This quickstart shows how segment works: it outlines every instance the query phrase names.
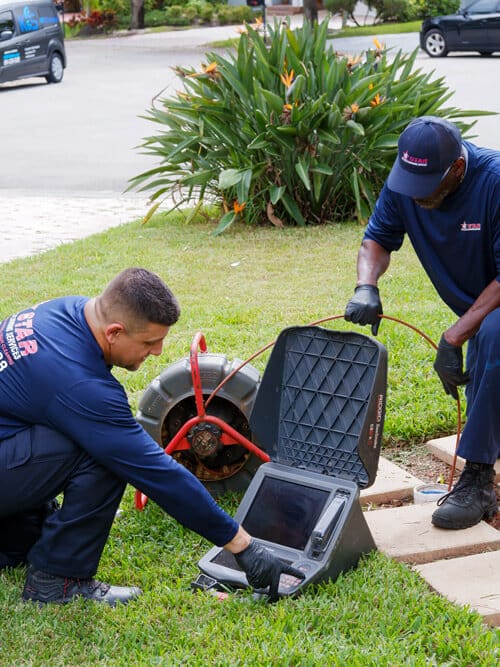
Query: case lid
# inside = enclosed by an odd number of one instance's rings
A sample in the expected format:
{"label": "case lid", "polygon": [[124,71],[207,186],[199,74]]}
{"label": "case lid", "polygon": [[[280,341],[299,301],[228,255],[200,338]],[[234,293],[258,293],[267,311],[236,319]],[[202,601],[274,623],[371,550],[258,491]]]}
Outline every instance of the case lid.
{"label": "case lid", "polygon": [[387,376],[387,353],[384,346],[369,336],[360,333],[332,331],[318,326],[297,326],[283,330],[276,341],[262,379],[250,419],[250,427],[257,442],[270,456],[272,461],[326,475],[353,480],[362,489],[374,483],[378,464],[384,419]]}

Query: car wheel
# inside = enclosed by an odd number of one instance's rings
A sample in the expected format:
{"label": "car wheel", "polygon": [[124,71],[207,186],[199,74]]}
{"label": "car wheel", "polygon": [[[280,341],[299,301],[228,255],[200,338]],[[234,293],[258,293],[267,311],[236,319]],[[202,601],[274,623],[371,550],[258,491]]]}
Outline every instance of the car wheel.
{"label": "car wheel", "polygon": [[426,33],[424,40],[424,48],[428,55],[432,57],[443,57],[447,55],[448,51],[446,41],[442,32],[435,29],[433,29]]}
{"label": "car wheel", "polygon": [[63,60],[60,54],[55,51],[51,56],[49,66],[49,71],[46,77],[47,83],[58,83],[62,81],[64,70],[64,65]]}

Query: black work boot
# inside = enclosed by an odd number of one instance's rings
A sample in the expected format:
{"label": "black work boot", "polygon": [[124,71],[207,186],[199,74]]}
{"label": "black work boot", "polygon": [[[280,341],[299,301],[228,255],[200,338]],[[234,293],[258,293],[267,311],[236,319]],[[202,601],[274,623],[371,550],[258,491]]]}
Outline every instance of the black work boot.
{"label": "black work boot", "polygon": [[118,603],[126,603],[138,597],[142,591],[136,587],[116,587],[91,579],[80,579],[55,576],[39,570],[34,570],[31,566],[28,571],[22,596],[23,600],[36,602],[41,606],[47,603],[57,603],[62,604],[70,602],[79,597],[89,600],[105,603],[113,607]]}
{"label": "black work boot", "polygon": [[494,483],[495,475],[494,465],[475,463],[467,461],[464,469],[459,479],[451,491],[438,500],[439,508],[432,514],[432,523],[437,527],[449,529],[464,529],[477,524],[484,518],[489,519],[494,517],[498,510],[498,506]]}

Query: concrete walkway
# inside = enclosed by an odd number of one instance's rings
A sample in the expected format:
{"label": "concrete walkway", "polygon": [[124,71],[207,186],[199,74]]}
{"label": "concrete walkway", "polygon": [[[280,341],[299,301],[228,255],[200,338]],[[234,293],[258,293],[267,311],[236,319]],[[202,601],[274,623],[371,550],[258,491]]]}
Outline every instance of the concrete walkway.
{"label": "concrete walkway", "polygon": [[0,248],[0,262],[7,262],[14,259],[28,256],[54,248],[61,244],[71,242],[142,217],[148,209],[147,201],[136,197],[104,196],[100,197],[66,196],[51,196],[11,195],[3,193],[0,199],[3,222],[3,239]]}
{"label": "concrete walkway", "polygon": [[[369,510],[364,514],[378,549],[388,556],[413,567],[434,591],[444,596],[454,603],[464,606],[479,613],[488,625],[500,626],[500,531],[484,521],[466,530],[445,530],[434,527],[431,522],[431,516],[436,507],[435,501],[419,504],[408,504],[407,500],[412,498],[414,488],[422,482],[381,456],[376,480],[373,486],[360,492],[361,503]],[[453,455],[455,436],[428,441],[427,447],[434,455],[448,463]],[[405,499],[406,505],[372,510],[372,505],[388,504]],[[495,469],[500,473],[500,460]]]}

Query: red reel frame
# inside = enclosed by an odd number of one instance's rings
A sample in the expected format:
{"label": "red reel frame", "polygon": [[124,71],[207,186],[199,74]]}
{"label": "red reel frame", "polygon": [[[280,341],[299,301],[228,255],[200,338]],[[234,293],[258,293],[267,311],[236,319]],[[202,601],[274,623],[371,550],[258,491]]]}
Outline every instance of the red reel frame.
{"label": "red reel frame", "polygon": [[[244,447],[264,462],[270,462],[269,455],[233,428],[223,420],[218,417],[206,414],[206,405],[203,399],[203,391],[198,358],[199,350],[203,353],[207,353],[207,347],[204,335],[200,332],[196,332],[191,345],[189,358],[190,362],[191,374],[197,415],[185,422],[163,451],[170,456],[173,452],[191,449],[191,445],[188,439],[187,435],[195,425],[205,423],[216,425],[222,432],[220,440],[224,446],[238,444]],[[141,491],[136,490],[135,495],[135,508],[143,510],[149,498]]]}

